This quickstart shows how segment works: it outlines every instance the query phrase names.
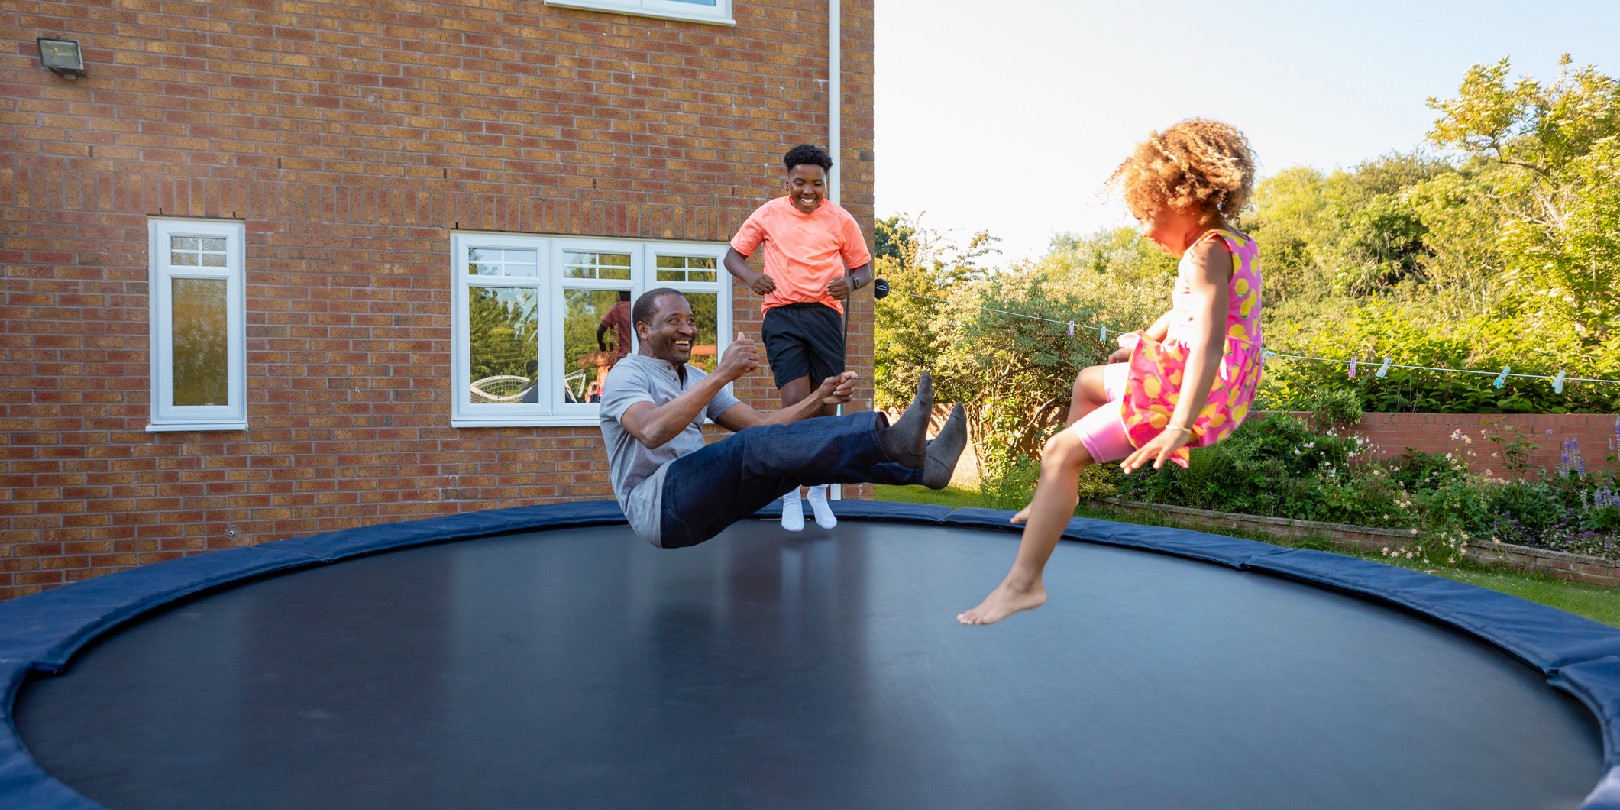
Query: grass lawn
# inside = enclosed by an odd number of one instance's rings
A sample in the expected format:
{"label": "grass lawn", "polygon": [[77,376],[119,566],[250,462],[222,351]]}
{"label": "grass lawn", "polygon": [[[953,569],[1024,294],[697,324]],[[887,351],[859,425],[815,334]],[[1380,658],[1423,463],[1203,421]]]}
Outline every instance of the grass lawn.
{"label": "grass lawn", "polygon": [[[1442,566],[1408,564],[1407,567],[1505,593],[1592,619],[1613,626],[1620,627],[1620,590],[1562,580],[1542,575],[1502,568],[1489,568],[1474,564]],[[938,491],[915,487],[874,485],[877,500],[943,505],[955,508],[980,507],[986,505],[976,491],[953,487]],[[1150,523],[1142,518],[1108,510],[1094,510],[1083,505],[1077,514],[1085,517],[1127,522]],[[1327,550],[1325,539],[1310,539],[1292,543],[1271,538],[1260,537],[1266,542]],[[1360,557],[1386,564],[1397,564],[1379,555],[1331,548],[1334,553]],[[1175,525],[1166,520],[1153,525]]]}

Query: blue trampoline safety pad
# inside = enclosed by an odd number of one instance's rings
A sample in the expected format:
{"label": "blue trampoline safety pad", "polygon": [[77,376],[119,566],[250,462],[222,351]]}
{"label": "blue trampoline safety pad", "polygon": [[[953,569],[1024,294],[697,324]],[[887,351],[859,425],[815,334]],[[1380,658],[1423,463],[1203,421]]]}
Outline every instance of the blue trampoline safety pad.
{"label": "blue trampoline safety pad", "polygon": [[[48,775],[33,761],[18,735],[12,713],[19,690],[32,673],[60,671],[83,645],[113,628],[178,599],[250,579],[333,563],[348,558],[416,546],[554,528],[623,524],[623,516],[615,502],[599,501],[503,509],[367,527],[202,554],[111,574],[0,604],[0,807],[87,808],[98,806]],[[1552,685],[1575,696],[1594,713],[1601,731],[1607,774],[1582,807],[1620,809],[1620,630],[1511,596],[1401,568],[1318,551],[1288,549],[1257,541],[1177,529],[1074,519],[1064,533],[1071,540],[1171,555],[1291,579],[1394,605],[1464,631],[1501,648],[1543,673]],[[841,520],[892,521],[1017,532],[1006,511],[842,500],[835,505]],[[762,518],[779,516],[779,506],[761,511]]]}

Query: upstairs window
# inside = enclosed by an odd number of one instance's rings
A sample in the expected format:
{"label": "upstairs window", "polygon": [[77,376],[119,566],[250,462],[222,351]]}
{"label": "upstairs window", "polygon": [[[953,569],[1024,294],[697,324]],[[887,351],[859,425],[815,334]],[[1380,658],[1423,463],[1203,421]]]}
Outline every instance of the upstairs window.
{"label": "upstairs window", "polygon": [[620,358],[636,350],[630,310],[634,300],[647,290],[669,286],[687,295],[700,329],[690,364],[712,372],[729,333],[731,298],[721,260],[728,246],[720,244],[474,233],[455,233],[452,238],[454,286],[453,387],[453,426],[598,425],[601,387],[607,373]]}
{"label": "upstairs window", "polygon": [[149,431],[215,430],[246,430],[244,254],[244,224],[227,220],[149,219],[151,406]]}
{"label": "upstairs window", "polygon": [[731,14],[731,0],[546,0],[546,5],[615,12],[626,14],[730,25],[734,24]]}

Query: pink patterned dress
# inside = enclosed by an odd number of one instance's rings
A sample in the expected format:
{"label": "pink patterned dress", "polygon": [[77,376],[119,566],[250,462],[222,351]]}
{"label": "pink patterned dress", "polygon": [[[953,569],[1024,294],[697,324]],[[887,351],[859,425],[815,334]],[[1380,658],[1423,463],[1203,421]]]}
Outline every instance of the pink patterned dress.
{"label": "pink patterned dress", "polygon": [[[1212,445],[1224,439],[1246,418],[1261,376],[1262,338],[1259,320],[1261,312],[1261,274],[1257,243],[1251,238],[1232,231],[1215,229],[1207,232],[1198,239],[1221,238],[1233,255],[1234,271],[1230,282],[1225,345],[1222,360],[1203,409],[1190,426],[1192,434],[1187,444],[1173,452],[1171,460],[1182,467],[1188,466],[1189,448]],[[1190,267],[1190,248],[1180,264],[1176,288],[1172,297],[1172,315],[1164,342],[1150,341],[1143,332],[1132,354],[1122,413],[1130,443],[1138,449],[1161,432],[1168,423],[1177,402],[1194,329],[1193,299],[1187,275]]]}

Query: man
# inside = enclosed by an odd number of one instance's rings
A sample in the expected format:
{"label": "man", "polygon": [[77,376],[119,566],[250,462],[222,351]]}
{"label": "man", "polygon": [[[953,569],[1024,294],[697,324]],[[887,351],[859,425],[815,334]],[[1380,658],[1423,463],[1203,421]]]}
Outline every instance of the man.
{"label": "man", "polygon": [[[932,403],[931,381],[926,373],[907,412],[892,427],[880,412],[818,417],[823,407],[849,401],[856,376],[850,371],[825,379],[808,397],[789,407],[763,413],[736,399],[724,387],[760,365],[756,344],[741,335],[724,351],[712,375],[688,364],[696,329],[690,305],[679,291],[662,287],[643,294],[633,306],[632,317],[640,348],[614,366],[605,383],[601,406],[601,428],[608,453],[615,494],[635,533],[657,546],[670,549],[702,543],[806,480],[849,483],[921,484],[941,490],[948,482],[966,442],[965,418],[958,404],[934,441],[925,440]],[[707,445],[700,428],[705,417],[737,434]]]}

